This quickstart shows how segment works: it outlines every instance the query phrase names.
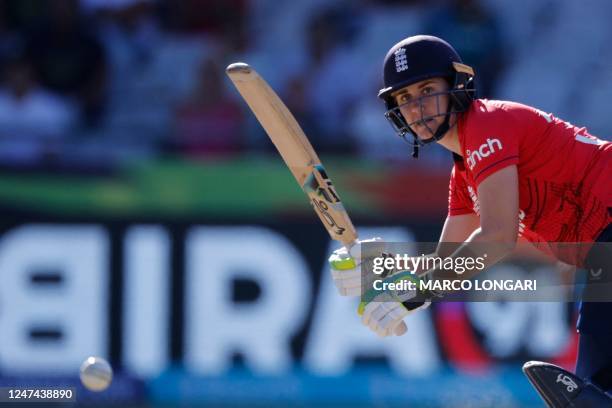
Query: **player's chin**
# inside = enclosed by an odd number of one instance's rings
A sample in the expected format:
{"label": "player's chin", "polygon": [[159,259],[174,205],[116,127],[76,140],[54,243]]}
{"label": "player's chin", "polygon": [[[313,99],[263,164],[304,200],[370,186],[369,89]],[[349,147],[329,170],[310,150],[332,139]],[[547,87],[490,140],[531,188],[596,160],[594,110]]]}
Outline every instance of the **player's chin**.
{"label": "player's chin", "polygon": [[423,126],[419,129],[416,132],[418,139],[423,142],[427,142],[434,138],[434,133],[429,129]]}
{"label": "player's chin", "polygon": [[429,119],[423,122],[416,123],[411,126],[413,130],[416,134],[419,140],[425,142],[433,138],[438,127],[439,123],[434,119]]}
{"label": "player's chin", "polygon": [[427,143],[428,142],[432,139],[433,139],[433,136],[431,134],[425,135],[417,134],[419,141]]}

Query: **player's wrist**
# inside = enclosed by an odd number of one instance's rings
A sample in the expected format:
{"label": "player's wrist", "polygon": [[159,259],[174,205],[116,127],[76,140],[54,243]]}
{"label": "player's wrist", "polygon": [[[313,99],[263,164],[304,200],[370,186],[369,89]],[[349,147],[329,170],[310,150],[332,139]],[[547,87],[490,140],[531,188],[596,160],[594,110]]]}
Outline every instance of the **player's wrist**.
{"label": "player's wrist", "polygon": [[426,307],[433,301],[442,297],[443,293],[439,291],[433,290],[428,283],[430,279],[428,275],[424,275],[419,277],[419,288],[416,295],[414,299],[402,302],[402,304],[407,310],[411,311],[420,308],[424,306]]}
{"label": "player's wrist", "polygon": [[427,277],[420,277],[410,271],[398,271],[371,286],[362,297],[359,307],[358,312],[361,315],[367,304],[382,298],[402,304],[408,311],[412,311],[430,303],[434,298],[442,296],[438,292],[425,288],[428,286],[421,283],[426,281]]}

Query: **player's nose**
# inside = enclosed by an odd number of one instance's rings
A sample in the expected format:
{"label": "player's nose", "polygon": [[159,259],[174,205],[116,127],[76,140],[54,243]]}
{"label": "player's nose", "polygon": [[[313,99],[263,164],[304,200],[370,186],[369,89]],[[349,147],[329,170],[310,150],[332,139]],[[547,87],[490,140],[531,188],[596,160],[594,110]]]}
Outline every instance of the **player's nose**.
{"label": "player's nose", "polygon": [[410,123],[421,119],[421,107],[419,101],[412,101],[403,105],[400,110],[408,122]]}

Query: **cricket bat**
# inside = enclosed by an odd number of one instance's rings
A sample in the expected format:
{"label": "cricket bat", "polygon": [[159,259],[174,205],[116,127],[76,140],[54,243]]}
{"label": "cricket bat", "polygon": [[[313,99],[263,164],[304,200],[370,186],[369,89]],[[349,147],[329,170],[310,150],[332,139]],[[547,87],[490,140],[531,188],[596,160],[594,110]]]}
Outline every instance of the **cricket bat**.
{"label": "cricket bat", "polygon": [[226,70],[228,75],[270,138],[302,189],[309,198],[314,209],[332,238],[341,242],[348,248],[353,245],[357,238],[357,233],[335,189],[315,151],[294,117],[279,97],[262,77],[251,67],[245,63],[238,62],[229,65]]}

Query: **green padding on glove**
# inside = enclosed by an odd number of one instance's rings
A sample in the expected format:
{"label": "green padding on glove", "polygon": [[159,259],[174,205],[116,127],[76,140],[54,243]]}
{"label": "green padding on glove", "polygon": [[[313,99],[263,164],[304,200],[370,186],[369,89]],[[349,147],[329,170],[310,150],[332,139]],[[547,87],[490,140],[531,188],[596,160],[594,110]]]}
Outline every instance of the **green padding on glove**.
{"label": "green padding on glove", "polygon": [[330,265],[333,269],[340,270],[350,270],[356,268],[357,264],[354,258],[350,257],[343,258],[337,257],[335,253],[329,260]]}
{"label": "green padding on glove", "polygon": [[[364,311],[366,306],[371,302],[378,296],[384,293],[388,293],[395,297],[397,295],[392,291],[387,291],[375,290],[374,288],[370,288],[362,297],[362,299],[358,307],[358,313],[361,317]],[[408,271],[404,271],[386,278],[383,281],[383,283],[396,283],[402,281],[409,281],[414,283],[418,287],[420,278],[414,274]],[[398,300],[400,303],[401,301],[399,298]]]}

